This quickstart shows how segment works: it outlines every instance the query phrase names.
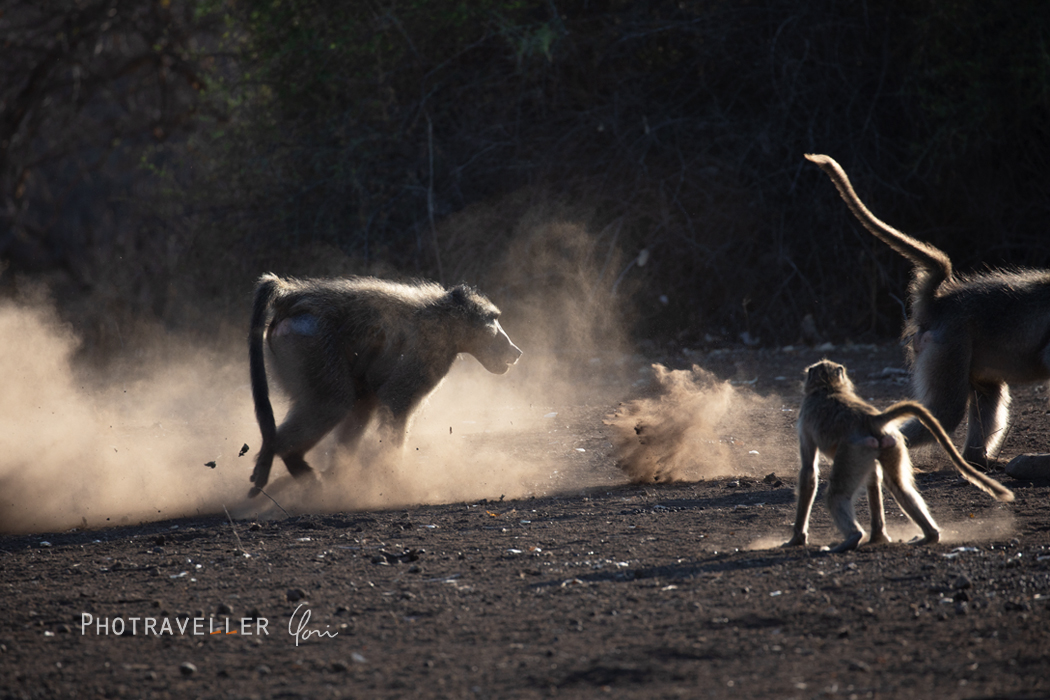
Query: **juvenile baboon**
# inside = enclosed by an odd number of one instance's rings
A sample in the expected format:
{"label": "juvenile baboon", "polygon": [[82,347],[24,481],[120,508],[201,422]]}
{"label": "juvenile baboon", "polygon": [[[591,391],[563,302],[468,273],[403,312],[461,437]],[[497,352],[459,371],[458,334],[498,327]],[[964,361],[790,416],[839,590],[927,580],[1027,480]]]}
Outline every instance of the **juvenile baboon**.
{"label": "juvenile baboon", "polygon": [[855,515],[853,500],[862,485],[866,486],[871,514],[871,531],[868,542],[887,543],[881,486],[883,479],[905,513],[922,529],[923,537],[917,543],[936,543],[939,539],[939,531],[915,485],[907,446],[894,424],[908,417],[919,420],[935,437],[964,478],[999,500],[1013,501],[1013,493],[993,479],[977,471],[962,458],[937,420],[922,405],[912,401],[898,402],[881,412],[858,396],[844,366],[827,360],[821,360],[806,369],[803,400],[797,425],[800,445],[801,464],[799,473],[797,514],[792,538],[785,546],[806,545],[808,537],[808,524],[818,480],[818,451],[832,461],[827,497],[831,517],[846,539],[831,551],[840,552],[854,549],[864,541],[865,534]]}
{"label": "juvenile baboon", "polygon": [[[447,290],[434,283],[401,284],[367,277],[297,280],[266,274],[259,279],[255,292],[249,340],[250,373],[255,410],[263,442],[251,479],[254,485],[248,496],[255,496],[267,484],[274,456],[280,455],[292,476],[300,479],[313,473],[303,456],[335,428],[342,448],[354,449],[374,414],[378,416],[385,438],[398,449],[403,444],[410,414],[444,378],[459,352],[472,354],[490,372],[503,375],[522,354],[499,325],[497,306],[465,284]],[[264,355],[264,340],[276,377],[292,401],[286,417],[278,429],[271,406]]]}
{"label": "juvenile baboon", "polygon": [[[1004,438],[1009,417],[1009,384],[1050,380],[1050,270],[1004,270],[954,275],[949,257],[940,249],[904,234],[876,218],[857,197],[844,170],[827,155],[805,155],[807,159],[817,164],[831,179],[851,211],[870,232],[913,263],[913,278],[909,288],[911,311],[903,332],[915,395],[950,433],[956,429],[969,409],[968,430],[963,456],[969,461],[984,468]],[[911,420],[901,430],[912,446],[930,442],[933,436],[917,420]]]}

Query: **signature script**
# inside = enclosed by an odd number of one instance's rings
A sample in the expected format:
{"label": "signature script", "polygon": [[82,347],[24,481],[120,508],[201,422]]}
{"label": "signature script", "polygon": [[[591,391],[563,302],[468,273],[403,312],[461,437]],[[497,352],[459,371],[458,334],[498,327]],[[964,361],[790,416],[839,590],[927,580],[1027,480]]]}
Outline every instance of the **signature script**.
{"label": "signature script", "polygon": [[324,631],[316,630],[307,628],[311,615],[309,607],[300,615],[300,609],[302,609],[304,604],[300,604],[290,618],[288,628],[289,634],[295,637],[295,643],[297,647],[300,641],[305,641],[312,637],[326,637],[333,638],[338,636],[338,632]]}

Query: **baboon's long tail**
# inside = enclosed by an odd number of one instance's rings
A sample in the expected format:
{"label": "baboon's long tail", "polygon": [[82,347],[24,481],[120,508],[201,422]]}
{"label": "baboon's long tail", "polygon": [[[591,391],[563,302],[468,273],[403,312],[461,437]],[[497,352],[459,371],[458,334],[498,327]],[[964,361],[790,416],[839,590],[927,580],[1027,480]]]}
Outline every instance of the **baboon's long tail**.
{"label": "baboon's long tail", "polygon": [[276,427],[274,414],[270,401],[264,354],[265,327],[269,309],[278,293],[281,282],[275,275],[268,273],[259,278],[255,291],[249,337],[249,360],[251,385],[256,417],[261,431],[264,451],[273,444],[276,437]]}
{"label": "baboon's long tail", "polygon": [[805,158],[819,166],[830,178],[851,211],[862,224],[873,234],[926,273],[922,282],[924,298],[928,298],[940,283],[952,276],[952,266],[949,258],[944,252],[932,245],[913,238],[881,221],[870,212],[856,194],[846,174],[836,161],[826,155],[814,154],[806,154]]}
{"label": "baboon's long tail", "polygon": [[1014,493],[995,480],[978,471],[965,460],[955,447],[939,422],[925,407],[915,401],[903,401],[894,404],[879,415],[886,425],[901,419],[914,417],[920,421],[926,429],[930,431],[948,454],[956,468],[965,479],[998,500],[1006,502],[1014,501]]}

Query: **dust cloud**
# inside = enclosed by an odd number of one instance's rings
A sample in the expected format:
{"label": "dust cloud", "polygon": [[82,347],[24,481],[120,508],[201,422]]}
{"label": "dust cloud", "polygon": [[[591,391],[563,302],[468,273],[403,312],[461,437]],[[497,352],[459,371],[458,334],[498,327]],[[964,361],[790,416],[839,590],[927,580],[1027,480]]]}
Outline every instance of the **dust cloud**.
{"label": "dust cloud", "polygon": [[[0,533],[20,533],[89,528],[226,512],[237,518],[280,518],[288,515],[552,494],[623,483],[616,452],[633,480],[683,479],[745,471],[739,443],[719,432],[755,403],[698,368],[682,372],[656,368],[664,393],[628,404],[612,424],[612,443],[602,417],[635,389],[640,360],[630,352],[624,330],[631,316],[622,296],[643,261],[636,250],[625,263],[616,246],[619,229],[607,226],[596,233],[585,217],[563,216],[549,208],[526,212],[503,234],[504,259],[485,273],[464,268],[454,273],[473,282],[503,308],[501,323],[525,355],[506,375],[491,375],[472,357],[463,356],[414,416],[403,454],[393,456],[371,428],[354,454],[345,454],[329,437],[306,456],[319,475],[316,480],[293,481],[278,458],[265,494],[248,500],[249,481],[260,440],[253,412],[245,344],[233,340],[221,348],[204,349],[170,334],[156,341],[164,352],[120,358],[120,370],[94,374],[73,362],[78,340],[47,303],[0,302],[0,426]],[[472,240],[462,227],[457,238],[467,248],[493,229],[476,227]],[[271,395],[279,421],[287,408],[277,390]]]}
{"label": "dust cloud", "polygon": [[[690,481],[713,476],[752,472],[742,461],[731,434],[742,428],[752,410],[770,411],[771,405],[769,401],[738,389],[728,381],[721,381],[712,373],[696,365],[689,370],[670,370],[660,364],[653,364],[652,393],[623,404],[605,421],[611,430],[611,439],[617,453],[618,465],[633,483]],[[757,450],[749,450],[748,454],[758,455]],[[743,430],[747,433],[754,432],[754,428]]]}
{"label": "dust cloud", "polygon": [[229,469],[210,469],[206,461],[231,467],[251,420],[249,392],[240,366],[203,353],[186,354],[157,371],[134,379],[130,375],[107,379],[75,371],[72,360],[78,340],[45,303],[20,304],[9,302],[0,304],[0,364],[4,373],[0,396],[0,532],[35,532],[111,525],[221,511],[222,504],[243,477]]}
{"label": "dust cloud", "polygon": [[[278,458],[266,496],[248,499],[249,481],[260,439],[253,412],[245,346],[232,340],[223,350],[203,350],[173,335],[160,339],[160,358],[120,359],[120,371],[91,372],[73,362],[79,341],[47,302],[0,302],[0,366],[5,368],[0,397],[0,533],[18,533],[101,527],[229,511],[235,517],[282,517],[286,514],[543,494],[610,482],[609,474],[593,474],[594,443],[601,429],[599,408],[588,448],[579,447],[563,421],[553,419],[569,405],[606,405],[622,393],[622,341],[616,315],[594,311],[607,291],[589,258],[591,234],[584,223],[544,222],[533,218],[515,230],[494,296],[504,309],[503,326],[526,354],[505,376],[489,375],[474,358],[462,355],[449,375],[415,415],[402,459],[391,456],[372,429],[355,455],[342,454],[328,438],[307,456],[319,473],[319,482],[293,482]],[[274,407],[279,420],[287,407],[275,390]]]}

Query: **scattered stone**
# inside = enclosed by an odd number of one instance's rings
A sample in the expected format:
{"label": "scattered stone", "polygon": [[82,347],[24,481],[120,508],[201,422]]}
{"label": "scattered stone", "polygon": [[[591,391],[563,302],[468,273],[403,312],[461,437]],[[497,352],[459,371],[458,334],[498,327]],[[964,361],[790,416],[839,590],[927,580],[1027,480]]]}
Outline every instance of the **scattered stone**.
{"label": "scattered stone", "polygon": [[331,670],[334,672],[344,672],[348,671],[349,667],[345,662],[340,661],[336,661],[331,664]]}
{"label": "scattered stone", "polygon": [[1023,454],[1016,457],[1008,463],[1005,470],[1007,475],[1017,479],[1030,480],[1050,480],[1050,453],[1039,453],[1035,454]]}
{"label": "scattered stone", "polygon": [[216,614],[222,616],[232,616],[234,612],[232,606],[226,603],[220,603],[217,607]]}
{"label": "scattered stone", "polygon": [[197,671],[197,667],[193,664],[189,662],[185,662],[180,665],[179,669],[182,675],[186,676],[190,676],[194,675]]}
{"label": "scattered stone", "polygon": [[286,593],[286,598],[288,602],[296,602],[302,600],[306,598],[305,592],[301,589],[297,588],[288,589]]}
{"label": "scattered stone", "polygon": [[972,588],[973,582],[965,575],[960,575],[952,582],[952,588],[958,590],[963,590]]}
{"label": "scattered stone", "polygon": [[858,671],[867,673],[871,671],[870,665],[863,661],[851,661],[848,668],[852,671]]}

